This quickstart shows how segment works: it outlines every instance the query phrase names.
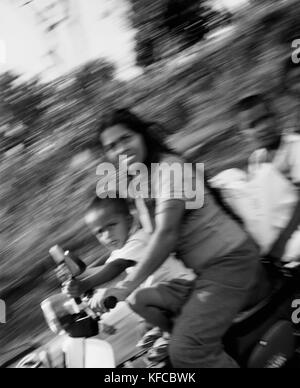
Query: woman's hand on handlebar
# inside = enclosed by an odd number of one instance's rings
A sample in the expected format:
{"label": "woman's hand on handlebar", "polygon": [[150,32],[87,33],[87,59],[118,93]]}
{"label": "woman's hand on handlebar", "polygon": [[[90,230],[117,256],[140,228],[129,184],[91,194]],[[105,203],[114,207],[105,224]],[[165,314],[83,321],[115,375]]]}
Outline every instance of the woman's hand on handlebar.
{"label": "woman's hand on handlebar", "polygon": [[100,312],[108,311],[105,305],[105,301],[109,298],[111,297],[115,298],[118,302],[124,301],[126,300],[128,296],[128,292],[126,288],[119,287],[117,288],[111,288],[106,290],[104,294],[103,293],[95,294],[89,303],[90,307],[95,311]]}
{"label": "woman's hand on handlebar", "polygon": [[129,296],[128,289],[124,287],[120,286],[118,286],[114,288],[107,289],[103,297],[102,303],[104,303],[105,299],[112,297],[116,298],[118,302],[120,302],[125,301],[128,297]]}
{"label": "woman's hand on handlebar", "polygon": [[88,303],[90,308],[97,313],[101,313],[105,312],[103,307],[102,304],[102,300],[103,296],[101,294],[97,293],[95,293],[91,299],[90,299]]}

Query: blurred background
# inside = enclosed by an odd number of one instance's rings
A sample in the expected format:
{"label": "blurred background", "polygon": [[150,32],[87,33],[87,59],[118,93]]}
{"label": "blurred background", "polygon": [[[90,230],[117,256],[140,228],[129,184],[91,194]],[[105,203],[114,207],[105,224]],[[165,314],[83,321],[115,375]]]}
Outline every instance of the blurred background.
{"label": "blurred background", "polygon": [[158,133],[175,148],[197,161],[205,162],[209,176],[228,167],[243,164],[251,150],[238,135],[235,124],[233,106],[238,96],[246,91],[263,90],[273,98],[284,124],[292,123],[296,105],[282,90],[283,65],[292,52],[291,45],[293,40],[300,37],[300,3],[296,0],[98,0],[0,0],[0,252],[0,298],[7,303],[7,324],[0,326],[0,364],[30,344],[43,343],[50,338],[39,307],[42,300],[59,289],[48,254],[49,247],[58,243],[66,249],[71,249],[90,265],[105,254],[94,238],[90,236],[82,220],[85,209],[94,195],[97,182],[96,168],[102,157],[96,139],[96,128],[102,114],[113,107],[129,106],[146,118],[162,123]]}

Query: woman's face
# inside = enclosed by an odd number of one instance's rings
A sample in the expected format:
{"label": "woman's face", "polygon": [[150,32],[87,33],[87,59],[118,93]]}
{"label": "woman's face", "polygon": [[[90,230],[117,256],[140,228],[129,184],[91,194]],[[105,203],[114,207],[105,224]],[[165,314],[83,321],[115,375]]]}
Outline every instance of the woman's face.
{"label": "woman's face", "polygon": [[147,157],[146,145],[143,139],[142,135],[136,133],[125,126],[121,125],[117,125],[107,129],[101,134],[100,139],[102,144],[104,148],[105,153],[108,158],[112,163],[117,164],[120,156],[126,156],[126,160],[128,167],[135,163],[144,163]]}

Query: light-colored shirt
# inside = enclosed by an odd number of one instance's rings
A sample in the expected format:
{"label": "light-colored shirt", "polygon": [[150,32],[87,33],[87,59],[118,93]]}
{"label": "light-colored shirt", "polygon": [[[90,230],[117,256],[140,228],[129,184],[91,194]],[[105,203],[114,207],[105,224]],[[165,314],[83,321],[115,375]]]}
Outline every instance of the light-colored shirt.
{"label": "light-colored shirt", "polygon": [[[131,235],[126,243],[123,248],[114,251],[111,255],[107,261],[107,263],[113,262],[118,259],[122,259],[135,261],[138,264],[143,257],[143,250],[145,250],[149,242],[150,235],[143,230],[144,229],[139,229]],[[195,277],[192,271],[184,266],[182,262],[175,258],[171,256],[165,262],[146,282],[147,286],[154,285],[161,282],[169,281],[175,279],[182,279],[191,280]],[[131,267],[126,270],[127,274],[131,273],[134,269],[134,267]],[[120,281],[122,279],[117,279]]]}
{"label": "light-colored shirt", "polygon": [[[282,136],[281,144],[279,148],[276,152],[271,161],[273,166],[288,180],[293,183],[296,193],[296,186],[299,187],[300,183],[300,135],[296,134],[288,133]],[[299,258],[300,236],[300,227],[294,233],[288,242],[283,256],[282,260],[286,262],[300,259]],[[279,227],[275,223],[275,219],[281,216],[281,218],[288,216],[289,221],[294,210],[291,211],[290,207],[293,203],[293,201],[289,202],[289,198],[293,198],[293,189],[291,188],[289,193],[287,192],[286,196],[282,200],[281,206],[277,206],[277,211],[270,221],[272,227]],[[250,165],[254,163],[259,165],[270,161],[268,156],[268,152],[264,149],[261,149],[254,152],[250,158]],[[293,207],[295,207],[297,202],[297,196],[296,196]],[[283,229],[281,226],[280,233]],[[277,214],[280,210],[281,214]]]}
{"label": "light-colored shirt", "polygon": [[300,135],[296,134],[288,134],[283,136],[281,145],[275,156],[273,162],[276,167],[289,179],[295,184],[298,185],[300,184]]}

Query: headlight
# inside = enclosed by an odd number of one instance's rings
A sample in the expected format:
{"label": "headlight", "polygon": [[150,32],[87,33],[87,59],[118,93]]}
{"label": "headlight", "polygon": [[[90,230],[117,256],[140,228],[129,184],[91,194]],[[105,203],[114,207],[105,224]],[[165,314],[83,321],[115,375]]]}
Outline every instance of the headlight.
{"label": "headlight", "polygon": [[53,333],[60,335],[65,334],[67,330],[69,325],[73,323],[75,318],[80,312],[78,307],[73,299],[64,294],[60,294],[52,296],[41,303],[41,307],[46,321],[49,327]]}

